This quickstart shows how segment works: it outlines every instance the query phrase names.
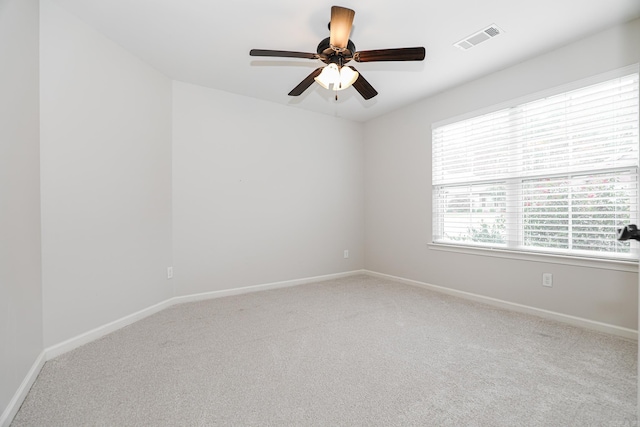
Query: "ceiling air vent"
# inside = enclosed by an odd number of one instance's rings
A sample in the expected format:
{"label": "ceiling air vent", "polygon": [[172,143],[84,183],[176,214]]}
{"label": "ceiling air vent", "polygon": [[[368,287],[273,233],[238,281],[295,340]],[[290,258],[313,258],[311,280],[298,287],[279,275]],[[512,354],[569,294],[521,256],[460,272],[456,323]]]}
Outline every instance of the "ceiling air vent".
{"label": "ceiling air vent", "polygon": [[481,43],[499,35],[503,33],[503,32],[497,25],[493,24],[492,25],[463,39],[453,45],[463,50],[467,50]]}

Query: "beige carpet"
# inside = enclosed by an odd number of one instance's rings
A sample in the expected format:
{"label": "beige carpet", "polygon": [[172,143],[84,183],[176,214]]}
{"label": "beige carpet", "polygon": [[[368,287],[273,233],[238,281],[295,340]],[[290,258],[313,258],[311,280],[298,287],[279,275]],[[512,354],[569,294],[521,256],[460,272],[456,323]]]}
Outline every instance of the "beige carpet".
{"label": "beige carpet", "polygon": [[325,282],[175,306],[46,363],[15,419],[12,426],[194,426],[217,425],[252,426],[407,426],[636,426],[636,342],[474,303],[418,288],[366,276],[358,276]]}

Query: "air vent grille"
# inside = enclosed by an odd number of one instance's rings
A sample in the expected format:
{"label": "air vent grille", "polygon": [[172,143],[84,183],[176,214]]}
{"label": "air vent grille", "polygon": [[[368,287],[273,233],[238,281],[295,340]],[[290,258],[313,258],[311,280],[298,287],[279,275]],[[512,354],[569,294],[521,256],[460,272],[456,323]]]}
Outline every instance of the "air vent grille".
{"label": "air vent grille", "polygon": [[501,34],[504,32],[497,25],[493,24],[486,28],[471,35],[455,43],[454,46],[455,46],[463,50],[467,50],[477,45]]}

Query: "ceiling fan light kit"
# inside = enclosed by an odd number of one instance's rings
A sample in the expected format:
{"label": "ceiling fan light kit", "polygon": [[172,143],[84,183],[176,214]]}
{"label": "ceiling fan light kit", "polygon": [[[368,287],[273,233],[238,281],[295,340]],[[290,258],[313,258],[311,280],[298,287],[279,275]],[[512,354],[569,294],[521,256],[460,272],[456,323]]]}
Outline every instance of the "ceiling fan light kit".
{"label": "ceiling fan light kit", "polygon": [[317,53],[258,49],[252,49],[249,55],[254,56],[318,59],[327,64],[315,70],[294,88],[288,95],[293,96],[299,96],[315,82],[324,88],[337,91],[353,86],[364,99],[374,98],[378,93],[355,68],[346,64],[352,60],[360,62],[399,61],[422,61],[425,57],[425,48],[421,47],[386,49],[363,51],[357,52],[353,42],[349,39],[355,14],[353,10],[335,5],[331,9],[331,20],[329,24],[330,36],[319,43],[317,49]]}
{"label": "ceiling fan light kit", "polygon": [[321,74],[314,78],[314,79],[319,85],[326,89],[332,90],[343,90],[351,86],[356,81],[359,76],[359,73],[348,67],[343,66],[340,70],[337,65],[332,63],[322,69]]}

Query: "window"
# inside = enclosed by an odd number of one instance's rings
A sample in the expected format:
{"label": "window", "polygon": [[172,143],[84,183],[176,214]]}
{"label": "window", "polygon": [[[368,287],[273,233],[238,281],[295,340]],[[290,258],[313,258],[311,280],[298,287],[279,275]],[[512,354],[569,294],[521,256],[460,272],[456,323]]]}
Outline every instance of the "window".
{"label": "window", "polygon": [[625,224],[638,222],[638,71],[630,74],[528,102],[520,103],[486,114],[450,123],[434,126],[432,130],[433,239],[435,243],[616,259],[637,259],[629,242],[617,242],[616,237],[617,229]]}

